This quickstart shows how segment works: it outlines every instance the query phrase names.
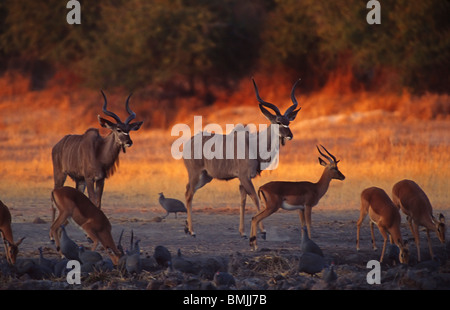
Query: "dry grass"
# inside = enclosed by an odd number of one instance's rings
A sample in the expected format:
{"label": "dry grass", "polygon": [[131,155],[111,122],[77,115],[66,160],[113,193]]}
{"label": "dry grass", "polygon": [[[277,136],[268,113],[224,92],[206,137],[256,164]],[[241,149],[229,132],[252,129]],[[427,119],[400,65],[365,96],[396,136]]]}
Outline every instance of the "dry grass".
{"label": "dry grass", "polygon": [[[276,170],[264,173],[254,180],[255,188],[271,180],[303,180],[318,181],[322,170],[317,160],[316,144],[323,144],[342,161],[338,166],[347,177],[345,181],[333,181],[328,193],[320,203],[320,208],[359,208],[359,194],[366,186],[380,186],[389,193],[393,184],[400,179],[411,178],[421,185],[428,194],[435,209],[448,209],[450,169],[450,152],[448,134],[450,127],[449,115],[450,103],[449,96],[428,94],[421,97],[412,96],[404,92],[400,94],[384,94],[374,97],[365,93],[337,95],[328,89],[323,92],[307,96],[297,95],[302,108],[297,120],[290,125],[295,138],[282,149],[280,165]],[[53,186],[51,156],[51,148],[63,135],[71,133],[82,133],[89,127],[99,127],[95,119],[99,109],[98,94],[88,91],[73,93],[51,89],[38,92],[28,92],[25,79],[3,77],[0,81],[0,198],[14,205],[17,200],[31,204],[46,201]],[[152,208],[158,206],[157,193],[163,191],[168,196],[183,199],[187,178],[187,174],[182,161],[173,160],[170,151],[172,142],[177,138],[170,135],[170,130],[151,129],[151,124],[145,120],[144,128],[131,134],[135,145],[125,154],[121,154],[121,162],[118,172],[106,182],[104,205],[119,210]],[[214,122],[221,125],[243,123],[266,124],[267,122],[254,105],[233,107],[226,101],[214,108],[197,110],[188,114],[178,116],[178,120],[192,125],[193,115],[204,115],[203,125]],[[225,181],[214,181],[196,194],[194,201],[196,208],[237,212],[239,202],[238,180]],[[289,103],[288,89],[265,92],[264,98],[287,107]],[[241,96],[254,103],[247,95],[247,90],[227,98],[230,102]],[[114,108],[122,96],[116,94],[111,101]],[[288,98],[281,102],[273,99],[276,97]]]}

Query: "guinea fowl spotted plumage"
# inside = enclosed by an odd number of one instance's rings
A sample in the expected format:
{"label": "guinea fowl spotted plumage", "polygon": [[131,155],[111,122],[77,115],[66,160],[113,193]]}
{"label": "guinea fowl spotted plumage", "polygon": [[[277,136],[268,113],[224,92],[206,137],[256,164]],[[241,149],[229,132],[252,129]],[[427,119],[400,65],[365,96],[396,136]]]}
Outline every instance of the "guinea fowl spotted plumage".
{"label": "guinea fowl spotted plumage", "polygon": [[176,256],[172,258],[172,264],[173,268],[182,272],[187,273],[195,274],[198,273],[199,269],[193,262],[184,258],[182,254],[180,249],[177,250],[177,254]]}
{"label": "guinea fowl spotted plumage", "polygon": [[177,218],[177,213],[180,212],[187,212],[187,210],[184,204],[184,203],[179,200],[171,198],[165,198],[164,194],[162,192],[158,194],[160,195],[159,200],[160,205],[167,211],[166,215],[162,217],[165,218],[170,214],[168,213],[175,213],[175,218]]}
{"label": "guinea fowl spotted plumage", "polygon": [[82,264],[94,264],[98,262],[103,260],[101,254],[95,251],[87,250],[81,245],[79,248],[78,252],[79,258]]}
{"label": "guinea fowl spotted plumage", "polygon": [[236,284],[234,277],[229,273],[227,272],[216,272],[213,279],[214,282],[217,287],[223,289],[228,289],[232,286],[235,286]]}
{"label": "guinea fowl spotted plumage", "polygon": [[64,256],[65,257],[70,260],[78,260],[79,262],[78,246],[68,235],[64,226],[65,225],[61,225],[61,229],[62,231],[60,241],[60,249],[58,249]]}
{"label": "guinea fowl spotted plumage", "polygon": [[385,256],[388,262],[391,262],[392,265],[397,265],[400,263],[399,258],[400,250],[398,246],[394,244],[388,244],[386,248]]}
{"label": "guinea fowl spotted plumage", "polygon": [[160,245],[155,248],[154,253],[154,257],[156,261],[161,267],[167,268],[169,267],[172,271],[172,259],[171,254],[167,248],[163,246]]}
{"label": "guinea fowl spotted plumage", "polygon": [[300,259],[299,268],[299,272],[303,272],[307,273],[311,275],[314,275],[322,271],[325,265],[325,261],[324,257],[314,253],[308,252],[301,254]]}
{"label": "guinea fowl spotted plumage", "polygon": [[126,269],[129,274],[140,274],[142,270],[142,264],[140,256],[140,248],[139,244],[140,240],[137,240],[134,245],[134,247],[131,251],[127,252],[127,256],[125,264]]}
{"label": "guinea fowl spotted plumage", "polygon": [[323,279],[326,283],[331,284],[331,283],[336,281],[337,279],[337,275],[335,271],[334,270],[334,262],[332,262],[330,266],[327,267],[323,273]]}
{"label": "guinea fowl spotted plumage", "polygon": [[304,225],[303,230],[302,242],[301,245],[302,253],[313,253],[319,255],[323,257],[324,256],[322,251],[318,245],[312,240],[309,238],[306,225],[305,227]]}
{"label": "guinea fowl spotted plumage", "polygon": [[43,252],[42,246],[38,248],[39,252],[39,266],[46,268],[48,268],[51,270],[53,270],[54,266],[55,265],[57,261],[48,259],[44,257]]}

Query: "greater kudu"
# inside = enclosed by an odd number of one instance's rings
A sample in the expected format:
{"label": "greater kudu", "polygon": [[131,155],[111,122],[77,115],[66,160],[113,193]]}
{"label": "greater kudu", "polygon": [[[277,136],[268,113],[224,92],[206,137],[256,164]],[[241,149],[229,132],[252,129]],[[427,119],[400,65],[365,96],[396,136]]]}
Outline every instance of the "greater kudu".
{"label": "greater kudu", "polygon": [[60,140],[52,149],[52,155],[54,178],[54,189],[64,186],[67,175],[75,181],[77,189],[83,192],[87,186],[89,198],[99,208],[101,208],[101,201],[104,185],[104,180],[114,173],[119,162],[119,154],[121,149],[125,153],[126,147],[130,147],[133,143],[128,132],[140,129],[143,121],[130,123],[137,115],[129,107],[129,101],[131,94],[127,98],[125,106],[129,115],[124,123],[115,113],[107,110],[107,100],[105,94],[101,90],[104,100],[103,113],[115,119],[116,123],[103,118],[98,115],[98,119],[101,126],[110,129],[111,133],[105,137],[101,136],[98,129],[90,128],[82,135],[67,135]]}
{"label": "greater kudu", "polygon": [[[279,149],[279,144],[284,145],[285,141],[294,138],[288,124],[295,119],[300,109],[295,110],[298,104],[295,95],[295,90],[299,80],[294,85],[291,92],[292,105],[282,115],[276,106],[261,99],[255,81],[253,80],[254,88],[261,112],[272,123],[265,130],[254,133],[246,131],[243,143],[239,144],[238,131],[233,131],[227,135],[198,133],[201,137],[195,135],[184,145],[183,154],[184,163],[188,173],[189,181],[187,185],[185,194],[187,210],[187,218],[185,232],[195,236],[192,223],[192,202],[195,192],[213,179],[226,180],[238,178],[240,182],[239,188],[241,196],[240,217],[239,231],[242,237],[246,237],[244,229],[244,218],[246,198],[249,194],[259,211],[259,201],[251,179],[260,174],[264,167],[268,167],[270,162],[278,159]],[[223,142],[222,156],[215,157],[201,156],[201,158],[191,156],[199,146],[203,150],[204,144],[211,144],[212,139],[217,139]],[[272,150],[269,158],[263,158],[259,155],[262,147],[260,141],[266,142],[266,149]],[[230,143],[234,155],[230,157],[226,150]],[[238,156],[239,150],[245,150],[245,157]],[[256,143],[257,150],[251,150],[255,146],[249,141],[253,139]],[[278,134],[279,138],[272,139],[272,134]],[[264,230],[261,222],[260,227],[264,237]],[[273,110],[275,114],[268,111],[266,107]],[[250,156],[251,153],[258,156]]]}

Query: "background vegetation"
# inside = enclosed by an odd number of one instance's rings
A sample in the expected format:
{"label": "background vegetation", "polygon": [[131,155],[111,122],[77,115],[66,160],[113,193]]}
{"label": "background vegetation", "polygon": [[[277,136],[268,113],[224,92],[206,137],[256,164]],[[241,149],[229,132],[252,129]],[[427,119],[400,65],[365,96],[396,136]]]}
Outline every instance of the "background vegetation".
{"label": "background vegetation", "polygon": [[366,21],[367,10],[365,1],[355,0],[340,2],[305,0],[213,0],[115,0],[93,1],[81,0],[82,25],[67,25],[66,20],[66,1],[56,0],[5,0],[0,3],[0,73],[16,70],[31,76],[30,89],[46,88],[46,82],[59,72],[63,72],[65,84],[82,85],[92,89],[119,87],[129,90],[145,88],[155,96],[201,96],[203,104],[211,104],[216,100],[214,87],[231,90],[242,77],[247,79],[255,72],[271,73],[281,72],[290,79],[304,76],[303,91],[317,90],[324,86],[333,74],[351,72],[350,89],[383,90],[408,89],[414,93],[433,92],[448,92],[450,83],[450,2],[440,0],[420,1],[395,0],[381,2],[381,25],[368,25]]}

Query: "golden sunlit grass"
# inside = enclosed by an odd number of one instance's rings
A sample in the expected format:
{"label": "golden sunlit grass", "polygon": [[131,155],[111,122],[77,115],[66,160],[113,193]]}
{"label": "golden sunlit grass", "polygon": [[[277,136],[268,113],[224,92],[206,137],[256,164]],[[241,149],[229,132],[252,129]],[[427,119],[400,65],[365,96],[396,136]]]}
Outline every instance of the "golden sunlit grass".
{"label": "golden sunlit grass", "polygon": [[[401,179],[408,178],[415,180],[427,193],[435,209],[448,209],[450,169],[450,152],[448,136],[450,125],[447,111],[442,112],[435,118],[436,109],[449,109],[449,96],[427,94],[419,98],[406,94],[384,94],[374,97],[364,93],[339,95],[324,92],[307,96],[297,95],[302,109],[297,118],[291,125],[294,137],[281,151],[280,163],[276,171],[263,171],[261,176],[253,179],[256,188],[271,180],[299,180],[317,181],[323,170],[317,161],[318,153],[314,145],[322,144],[340,160],[339,168],[347,176],[345,181],[332,181],[329,191],[319,204],[320,209],[359,209],[359,194],[365,187],[376,186],[385,189],[390,194],[393,184]],[[71,133],[81,134],[89,127],[100,128],[95,118],[100,109],[97,100],[83,106],[81,98],[93,96],[89,91],[75,96],[63,93],[54,94],[55,90],[27,93],[19,83],[15,90],[3,91],[0,101],[0,199],[5,200],[19,208],[21,203],[32,203],[37,200],[46,205],[53,185],[51,154],[51,147],[65,135]],[[151,129],[151,123],[146,121],[140,131],[131,133],[134,144],[126,153],[120,155],[120,165],[116,174],[106,181],[103,205],[123,212],[127,210],[151,210],[158,208],[158,193],[162,191],[168,196],[183,200],[188,176],[182,161],[173,159],[170,152],[172,143],[179,137],[172,137],[169,130]],[[203,127],[208,123],[219,123],[225,130],[225,124],[249,123],[268,124],[255,105],[235,107],[219,104],[220,108],[215,107],[194,111],[178,117],[179,121],[192,124],[194,115],[203,115]],[[238,212],[239,200],[238,180],[224,181],[214,181],[198,191],[194,198],[194,209]],[[280,103],[269,96],[266,100],[289,106],[288,89]],[[417,117],[417,109],[421,109],[427,114]],[[252,214],[255,208],[248,198],[249,209]],[[9,84],[0,79],[0,85]],[[67,185],[73,185],[73,181],[67,181]]]}

